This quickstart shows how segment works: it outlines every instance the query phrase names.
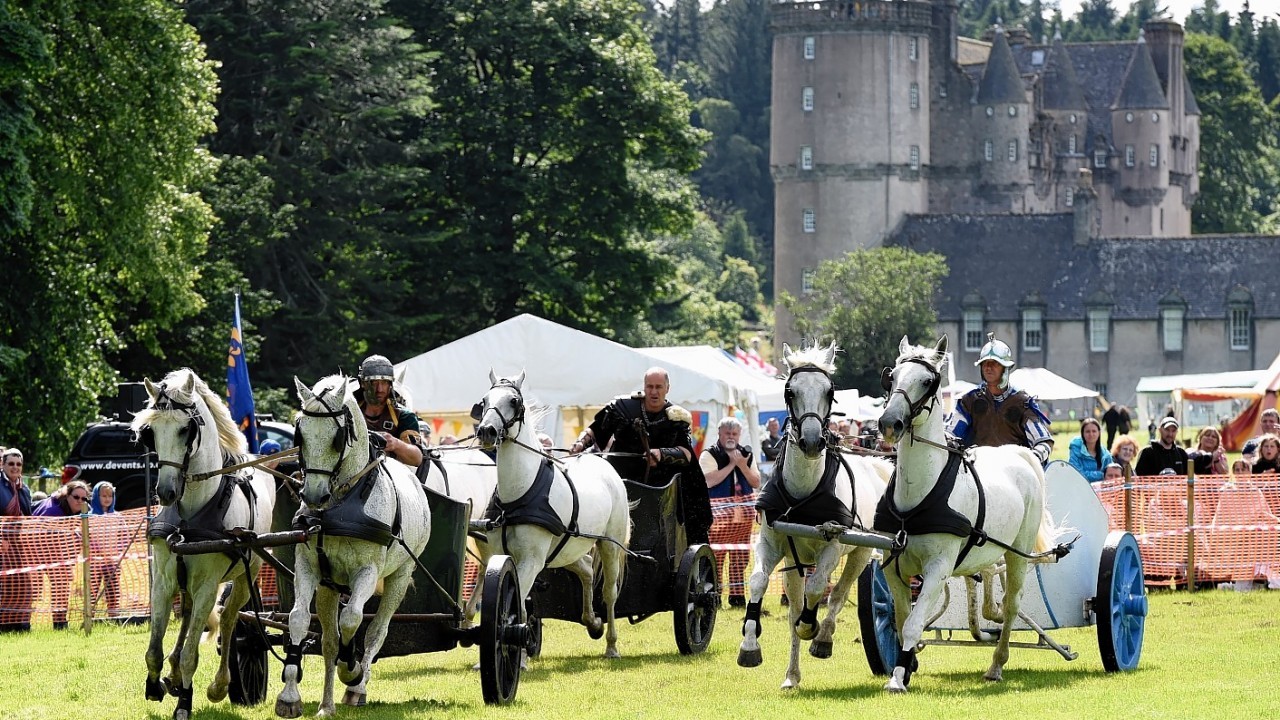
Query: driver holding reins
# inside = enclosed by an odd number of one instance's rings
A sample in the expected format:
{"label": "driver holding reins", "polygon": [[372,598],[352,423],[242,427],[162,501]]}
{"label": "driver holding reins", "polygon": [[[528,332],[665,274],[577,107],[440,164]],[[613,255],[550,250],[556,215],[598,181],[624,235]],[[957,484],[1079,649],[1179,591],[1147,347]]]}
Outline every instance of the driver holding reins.
{"label": "driver holding reins", "polygon": [[966,446],[995,446],[1013,444],[1030,448],[1040,460],[1042,465],[1047,464],[1054,445],[1050,427],[1050,421],[1032,397],[1025,392],[1010,387],[1008,376],[1015,363],[1012,352],[1007,344],[994,338],[994,333],[988,333],[987,342],[982,348],[975,365],[980,368],[982,383],[976,388],[962,396],[947,421],[947,430]]}
{"label": "driver holding reins", "polygon": [[384,452],[405,464],[416,467],[421,464],[423,457],[421,446],[425,441],[417,416],[404,405],[403,398],[393,390],[394,368],[389,359],[381,355],[371,355],[362,362],[359,371],[360,388],[354,392],[370,434],[380,436],[385,444]]}

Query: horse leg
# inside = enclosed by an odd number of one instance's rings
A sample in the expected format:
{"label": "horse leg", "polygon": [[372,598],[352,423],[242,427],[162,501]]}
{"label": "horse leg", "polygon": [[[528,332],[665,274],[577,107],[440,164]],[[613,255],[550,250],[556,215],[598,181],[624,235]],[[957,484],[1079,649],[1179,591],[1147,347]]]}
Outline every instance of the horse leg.
{"label": "horse leg", "polygon": [[164,667],[163,643],[171,615],[172,603],[177,584],[175,560],[163,542],[152,542],[155,570],[152,574],[152,581],[150,595],[150,639],[145,655],[145,660],[148,672],[145,684],[145,696],[147,700],[163,701],[166,691],[160,677]]}
{"label": "horse leg", "polygon": [[776,543],[770,541],[773,532],[763,525],[754,549],[756,561],[749,581],[747,606],[742,628],[743,639],[741,644],[737,661],[740,667],[756,667],[762,663],[762,652],[759,644],[761,608],[762,599],[768,587],[770,576],[780,559],[781,554]]}
{"label": "horse leg", "polygon": [[579,580],[581,587],[582,612],[580,622],[587,628],[589,635],[592,639],[599,639],[604,633],[604,627],[601,618],[596,615],[594,608],[594,584],[595,574],[593,565],[595,558],[594,551],[584,555],[569,565],[564,566],[564,569],[572,573]]}
{"label": "horse leg", "polygon": [[351,706],[362,706],[366,704],[367,692],[367,685],[371,672],[371,667],[387,636],[392,616],[399,608],[409,588],[415,566],[412,562],[407,562],[384,580],[384,588],[378,609],[366,630],[363,655],[357,668],[358,674],[354,682],[344,677],[340,669],[339,676],[347,686],[342,703]]}
{"label": "horse leg", "polygon": [[[385,567],[390,560],[388,551],[384,557],[382,563],[366,565],[353,575],[350,583],[351,593],[348,602],[340,611],[338,617],[339,638],[337,675],[338,679],[346,685],[359,685],[363,674],[362,659],[354,655],[355,636],[363,620],[364,607],[377,589],[379,567]],[[379,616],[386,608],[388,620],[398,607],[398,600],[403,597],[403,589],[395,604],[389,603],[385,592],[379,607]],[[391,575],[397,576],[406,570],[402,567]],[[404,589],[409,585],[407,576],[404,580]]]}
{"label": "horse leg", "polygon": [[1002,680],[1002,669],[1009,657],[1009,645],[1014,625],[1018,618],[1020,595],[1027,573],[1028,561],[1010,551],[1006,556],[1006,567],[1004,580],[1003,615],[1003,624],[991,665],[984,675],[985,679],[993,682]]}
{"label": "horse leg", "polygon": [[795,601],[804,597],[805,579],[798,570],[791,570],[784,573],[784,580],[788,597],[794,599],[788,604],[791,644],[788,667],[781,688],[785,690],[798,687],[801,679],[799,663],[801,638],[798,631],[802,609],[803,600]]}
{"label": "horse leg", "polygon": [[[945,581],[954,565],[955,553],[944,553],[932,555],[923,567],[921,589],[915,605],[910,611],[902,627],[900,636],[901,644],[897,663],[885,688],[891,692],[905,692],[915,663],[915,650],[923,636],[925,624],[939,601],[943,592]],[[895,588],[895,605],[900,601],[898,593]],[[906,602],[910,603],[908,594]]]}
{"label": "horse leg", "polygon": [[219,702],[226,697],[230,682],[229,660],[235,625],[238,618],[238,613],[247,601],[249,596],[249,580],[243,575],[233,581],[230,592],[223,604],[217,630],[221,649],[219,666],[206,692],[209,702]]}
{"label": "horse leg", "polygon": [[[193,589],[190,595],[190,605],[186,610],[183,623],[184,633],[181,644],[180,674],[178,678],[178,706],[173,715],[173,720],[187,720],[190,716],[194,677],[199,661],[201,633],[200,629],[212,610],[220,587],[218,580],[223,573],[200,572],[194,571],[190,573],[190,585]],[[216,559],[223,559],[222,556],[209,556],[200,560],[207,564]]]}
{"label": "horse leg", "polygon": [[[904,580],[899,574],[886,567],[885,572],[886,581],[894,602],[894,618],[895,628],[900,639],[912,608],[911,588],[908,580]],[[913,663],[900,675],[895,674],[896,668],[890,669],[890,678],[884,687],[888,692],[906,692],[906,686],[910,679],[910,674],[915,668]]]}
{"label": "horse leg", "polygon": [[826,592],[831,575],[842,557],[841,545],[830,543],[820,549],[816,558],[815,566],[805,579],[801,612],[799,618],[794,625],[796,636],[802,640],[812,640],[817,635],[818,627],[817,613],[823,596]]}
{"label": "horse leg", "polygon": [[820,659],[830,658],[833,650],[833,640],[838,617],[842,610],[857,579],[870,557],[870,550],[858,549],[845,556],[845,565],[829,597],[826,616],[819,627],[818,633],[810,645],[810,655]]}
{"label": "horse leg", "polygon": [[299,545],[295,560],[294,605],[289,614],[288,641],[284,648],[286,656],[281,676],[284,686],[278,695],[275,707],[276,715],[283,718],[298,718],[302,713],[302,702],[298,685],[302,678],[303,671],[302,658],[302,644],[311,626],[310,606],[318,580],[314,556],[307,557],[308,547]]}
{"label": "horse leg", "polygon": [[333,697],[335,672],[341,639],[339,617],[340,613],[339,598],[337,591],[321,586],[316,590],[316,608],[321,627],[321,651],[323,659],[324,674],[322,696],[317,712],[317,717],[332,717],[336,711]]}
{"label": "horse leg", "polygon": [[[173,649],[168,656],[169,674],[162,680],[169,694],[177,696],[181,685],[181,660],[186,638],[188,634],[191,621],[191,596],[188,590],[180,590],[179,595],[179,628]],[[168,611],[167,605],[164,610]]]}
{"label": "horse leg", "polygon": [[605,658],[619,658],[620,654],[617,648],[617,639],[615,606],[620,590],[625,559],[622,549],[610,542],[599,542],[596,551],[600,553],[603,578],[602,594],[606,617],[606,645]]}

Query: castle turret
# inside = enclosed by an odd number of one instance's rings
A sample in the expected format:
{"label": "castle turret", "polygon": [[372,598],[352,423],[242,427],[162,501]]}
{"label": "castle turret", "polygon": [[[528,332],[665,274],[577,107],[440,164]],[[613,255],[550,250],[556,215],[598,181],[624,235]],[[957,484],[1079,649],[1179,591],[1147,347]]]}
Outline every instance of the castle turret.
{"label": "castle turret", "polygon": [[1019,212],[1024,209],[1021,204],[1024,188],[1031,183],[1027,160],[1027,145],[1029,137],[1030,105],[1026,90],[1004,32],[997,26],[989,55],[976,95],[972,124],[976,131],[984,195],[1006,195],[1009,200],[1008,211]]}
{"label": "castle turret", "polygon": [[1144,37],[1140,32],[1118,96],[1111,110],[1112,136],[1119,158],[1116,197],[1132,208],[1132,212],[1115,219],[1112,232],[1118,235],[1162,235],[1163,223],[1163,202],[1169,186],[1168,167],[1170,114],[1168,101],[1162,89]]}
{"label": "castle turret", "polygon": [[1076,182],[1080,169],[1087,167],[1085,151],[1088,116],[1088,107],[1083,87],[1077,78],[1072,60],[1060,34],[1055,32],[1053,44],[1048,53],[1041,79],[1041,111],[1052,119],[1053,129],[1051,135],[1053,147],[1044,150],[1053,153],[1056,185],[1060,188],[1054,203],[1056,209],[1064,211],[1074,204]]}

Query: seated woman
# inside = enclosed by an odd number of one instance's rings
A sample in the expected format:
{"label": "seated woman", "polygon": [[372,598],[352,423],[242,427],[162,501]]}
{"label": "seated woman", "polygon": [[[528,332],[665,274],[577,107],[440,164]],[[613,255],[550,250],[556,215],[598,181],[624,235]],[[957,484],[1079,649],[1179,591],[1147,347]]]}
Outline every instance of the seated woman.
{"label": "seated woman", "polygon": [[1222,446],[1220,432],[1216,427],[1206,426],[1200,430],[1197,436],[1197,447],[1188,453],[1188,457],[1192,460],[1196,475],[1228,475],[1228,466],[1225,452]]}
{"label": "seated woman", "polygon": [[1081,421],[1079,436],[1071,441],[1069,448],[1069,464],[1076,469],[1091,483],[1103,481],[1105,468],[1113,462],[1111,454],[1101,443],[1101,425],[1095,418],[1087,417]]}
{"label": "seated woman", "polygon": [[1125,434],[1117,437],[1110,450],[1114,462],[1121,465],[1125,475],[1133,476],[1133,464],[1137,457],[1139,450],[1137,443],[1130,435]]}

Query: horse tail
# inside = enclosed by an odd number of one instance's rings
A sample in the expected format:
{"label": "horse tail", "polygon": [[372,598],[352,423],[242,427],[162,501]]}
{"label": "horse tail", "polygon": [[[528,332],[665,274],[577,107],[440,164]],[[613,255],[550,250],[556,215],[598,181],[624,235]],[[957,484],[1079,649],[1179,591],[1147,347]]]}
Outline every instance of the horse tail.
{"label": "horse tail", "polygon": [[1055,538],[1058,533],[1058,529],[1055,525],[1047,505],[1047,484],[1044,469],[1037,456],[1028,449],[1024,450],[1036,477],[1038,493],[1041,501],[1041,516],[1035,542],[1035,552],[1044,552],[1053,547]]}

